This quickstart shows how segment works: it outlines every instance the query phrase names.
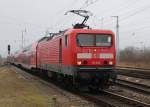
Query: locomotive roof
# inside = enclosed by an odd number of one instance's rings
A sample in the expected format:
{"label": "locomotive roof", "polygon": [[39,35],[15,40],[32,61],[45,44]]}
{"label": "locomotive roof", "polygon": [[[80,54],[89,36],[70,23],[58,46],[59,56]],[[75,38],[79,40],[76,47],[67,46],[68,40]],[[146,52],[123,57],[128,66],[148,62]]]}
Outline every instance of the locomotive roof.
{"label": "locomotive roof", "polygon": [[40,42],[48,39],[50,37],[42,37],[42,38],[37,41]]}
{"label": "locomotive roof", "polygon": [[112,34],[113,32],[111,30],[107,30],[95,29],[70,29],[69,32],[83,33],[108,33]]}
{"label": "locomotive roof", "polygon": [[60,33],[48,33],[51,35],[48,37],[44,37],[39,40],[38,41],[38,42],[47,41],[52,39],[56,37],[62,36],[64,34],[68,34],[73,32],[78,33],[105,33],[112,34],[114,33],[110,30],[106,30],[96,29],[66,29],[68,30],[60,31],[58,32]]}
{"label": "locomotive roof", "polygon": [[41,42],[50,40],[56,37],[56,38],[65,34],[74,33],[72,32],[77,33],[103,33],[114,34],[113,31],[109,30],[105,30],[93,29],[67,29],[67,30],[59,32],[60,33],[53,33],[55,34],[48,36],[50,37],[43,37],[33,44],[30,45],[21,50],[15,52],[15,55],[21,53],[19,52],[23,52],[23,51],[28,48],[32,48],[32,45],[35,49],[37,43],[40,43]]}

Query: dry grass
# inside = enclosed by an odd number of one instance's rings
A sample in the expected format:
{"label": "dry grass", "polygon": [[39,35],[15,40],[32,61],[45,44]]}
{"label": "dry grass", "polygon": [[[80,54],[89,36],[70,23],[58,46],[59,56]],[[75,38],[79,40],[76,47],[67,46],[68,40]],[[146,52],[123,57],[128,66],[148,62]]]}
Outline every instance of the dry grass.
{"label": "dry grass", "polygon": [[17,74],[13,71],[11,71],[5,67],[1,67],[3,68],[0,68],[0,107],[48,107],[48,98],[46,96],[42,95],[39,89],[37,88],[32,84],[28,81],[24,80],[24,79],[21,75]]}
{"label": "dry grass", "polygon": [[[41,82],[40,82],[34,78],[30,78],[30,76],[26,75],[23,76],[21,73],[21,70],[16,68],[12,66],[3,66],[5,67],[0,67],[0,107],[93,107],[94,104],[90,102],[83,100],[80,98],[76,96],[76,97],[71,94],[67,93],[73,97],[73,99],[68,98],[68,96],[63,96],[65,95],[61,93],[56,89],[58,88],[53,88]],[[54,98],[56,99],[54,102]]]}

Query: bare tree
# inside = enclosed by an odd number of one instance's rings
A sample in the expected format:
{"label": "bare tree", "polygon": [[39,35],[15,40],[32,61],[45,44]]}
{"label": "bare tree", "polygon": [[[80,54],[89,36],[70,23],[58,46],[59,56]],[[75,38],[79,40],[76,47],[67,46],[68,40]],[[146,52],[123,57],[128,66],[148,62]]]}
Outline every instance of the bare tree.
{"label": "bare tree", "polygon": [[150,48],[138,49],[140,48],[132,47],[128,47],[120,51],[120,61],[123,62],[150,62]]}

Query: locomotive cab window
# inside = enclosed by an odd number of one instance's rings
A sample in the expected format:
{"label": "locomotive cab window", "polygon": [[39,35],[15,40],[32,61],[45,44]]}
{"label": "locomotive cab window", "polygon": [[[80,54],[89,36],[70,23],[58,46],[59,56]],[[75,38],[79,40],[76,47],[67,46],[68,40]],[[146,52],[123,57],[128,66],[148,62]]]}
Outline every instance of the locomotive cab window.
{"label": "locomotive cab window", "polygon": [[65,46],[68,47],[68,35],[65,35]]}
{"label": "locomotive cab window", "polygon": [[77,45],[80,46],[94,46],[107,47],[108,45],[108,47],[112,45],[112,35],[106,34],[78,34],[77,37]]}
{"label": "locomotive cab window", "polygon": [[112,42],[112,38],[111,35],[96,35],[96,46],[111,46]]}

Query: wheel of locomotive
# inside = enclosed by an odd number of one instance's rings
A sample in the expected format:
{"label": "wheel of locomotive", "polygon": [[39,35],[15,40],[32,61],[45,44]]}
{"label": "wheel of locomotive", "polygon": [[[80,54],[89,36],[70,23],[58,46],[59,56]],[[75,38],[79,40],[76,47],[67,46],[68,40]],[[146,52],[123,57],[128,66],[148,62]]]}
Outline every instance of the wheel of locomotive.
{"label": "wheel of locomotive", "polygon": [[93,78],[89,86],[88,85],[88,90],[93,93],[95,93],[99,92],[100,84],[100,82]]}
{"label": "wheel of locomotive", "polygon": [[48,71],[47,72],[47,76],[50,78],[52,78],[52,72]]}
{"label": "wheel of locomotive", "polygon": [[58,84],[64,87],[65,86],[64,79],[64,75],[62,74],[58,74],[57,76],[57,80]]}
{"label": "wheel of locomotive", "polygon": [[48,73],[48,77],[52,80],[56,82],[57,80],[57,73],[49,71]]}
{"label": "wheel of locomotive", "polygon": [[96,87],[91,85],[92,86],[88,86],[88,89],[90,93],[98,93],[100,91],[99,88],[100,87]]}
{"label": "wheel of locomotive", "polygon": [[110,85],[109,83],[109,79],[107,78],[103,78],[105,79],[101,79],[100,82],[100,87],[99,88],[101,91],[105,89],[108,89]]}
{"label": "wheel of locomotive", "polygon": [[70,90],[72,87],[72,81],[71,77],[67,76],[65,76],[64,81],[66,88]]}
{"label": "wheel of locomotive", "polygon": [[73,83],[73,90],[78,91],[80,91],[81,86],[80,85],[77,81],[76,83]]}
{"label": "wheel of locomotive", "polygon": [[64,78],[63,83],[64,81],[65,88],[71,91],[75,91],[73,90],[77,89],[76,85],[74,84],[73,77],[67,76],[67,74]]}

